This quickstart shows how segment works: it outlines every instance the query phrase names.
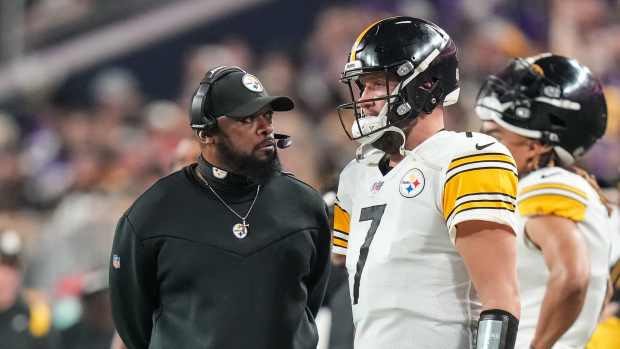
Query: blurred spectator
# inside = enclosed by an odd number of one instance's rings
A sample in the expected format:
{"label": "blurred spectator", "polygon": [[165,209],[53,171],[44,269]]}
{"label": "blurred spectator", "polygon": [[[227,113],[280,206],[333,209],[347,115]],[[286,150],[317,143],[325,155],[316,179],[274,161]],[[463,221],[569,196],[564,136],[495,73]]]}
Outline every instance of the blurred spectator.
{"label": "blurred spectator", "polygon": [[188,52],[185,64],[182,89],[179,100],[180,105],[188,105],[195,88],[203,78],[205,72],[217,65],[223,65],[243,67],[250,69],[253,61],[251,51],[245,42],[239,39],[236,40],[232,39],[229,41],[217,44],[210,44],[198,47],[193,49]]}
{"label": "blurred spectator", "polygon": [[126,207],[118,203],[119,197],[107,191],[100,185],[116,163],[115,155],[102,148],[86,148],[71,155],[69,163],[72,175],[70,188],[41,228],[41,238],[36,244],[36,253],[31,270],[31,277],[34,285],[51,293],[56,288],[56,283],[64,277],[86,271],[106,264],[108,259],[108,250],[101,247],[111,245],[116,218]]}
{"label": "blurred spectator", "polygon": [[171,172],[177,171],[181,169],[185,166],[195,162],[197,158],[200,153],[200,147],[198,143],[194,139],[190,138],[183,138],[177,145],[171,165]]}
{"label": "blurred spectator", "polygon": [[81,316],[77,323],[70,327],[60,332],[60,348],[67,349],[80,349],[84,348],[95,349],[109,349],[114,333],[114,325],[112,320],[110,299],[107,276],[107,269],[103,268],[98,270],[87,273],[82,277],[83,283],[80,292]]}
{"label": "blurred spectator", "polygon": [[620,180],[620,87],[608,86],[605,91],[608,111],[608,123],[607,130],[603,138],[594,145],[592,149],[582,161],[584,165],[594,173],[603,186],[608,187],[614,187]]}
{"label": "blurred spectator", "polygon": [[0,342],[3,348],[20,349],[48,349],[53,348],[54,335],[52,331],[51,312],[43,297],[39,294],[22,290],[23,250],[22,239],[15,231],[0,231]]}

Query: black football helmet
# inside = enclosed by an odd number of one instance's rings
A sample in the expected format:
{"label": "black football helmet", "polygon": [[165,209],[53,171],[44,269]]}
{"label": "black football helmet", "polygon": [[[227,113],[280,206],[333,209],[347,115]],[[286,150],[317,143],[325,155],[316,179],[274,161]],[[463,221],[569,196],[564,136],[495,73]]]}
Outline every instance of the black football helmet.
{"label": "black football helmet", "polygon": [[475,111],[481,119],[493,121],[510,131],[528,138],[537,139],[546,144],[552,145],[556,154],[563,164],[569,165],[582,155],[605,133],[607,122],[607,107],[601,83],[595,79],[589,69],[573,59],[548,53],[526,58],[516,58],[503,71],[496,75],[489,76],[478,93]]}
{"label": "black football helmet", "polygon": [[[352,102],[341,105],[337,107],[341,123],[350,139],[358,141],[363,144],[368,144],[378,140],[386,130],[398,128],[406,120],[413,120],[422,112],[431,113],[437,105],[450,105],[456,103],[459,95],[457,49],[455,44],[447,33],[438,26],[428,21],[416,18],[399,16],[380,20],[372,24],[362,31],[354,43],[348,60],[341,75],[341,81],[349,86]],[[397,80],[398,84],[394,90],[381,97],[363,100],[358,100],[363,92],[363,85],[360,79],[363,75],[377,72],[385,75],[387,87],[388,78]],[[360,103],[382,100],[386,100],[385,105],[377,117],[364,120],[365,116],[361,112]]]}

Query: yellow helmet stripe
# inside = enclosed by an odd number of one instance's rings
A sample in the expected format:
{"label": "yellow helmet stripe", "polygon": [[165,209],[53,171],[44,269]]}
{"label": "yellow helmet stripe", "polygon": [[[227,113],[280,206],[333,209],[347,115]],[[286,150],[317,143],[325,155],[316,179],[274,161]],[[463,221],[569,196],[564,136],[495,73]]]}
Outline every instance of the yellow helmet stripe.
{"label": "yellow helmet stripe", "polygon": [[360,42],[368,31],[377,24],[381,22],[386,19],[380,19],[376,21],[367,26],[359,35],[352,46],[350,58],[349,62],[355,61],[356,60],[356,56],[357,46],[358,46]]}

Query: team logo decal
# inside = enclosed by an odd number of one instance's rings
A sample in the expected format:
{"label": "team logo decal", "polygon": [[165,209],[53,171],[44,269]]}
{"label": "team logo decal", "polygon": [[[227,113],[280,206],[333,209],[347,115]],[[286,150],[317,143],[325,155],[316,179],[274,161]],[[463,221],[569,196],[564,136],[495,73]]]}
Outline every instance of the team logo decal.
{"label": "team logo decal", "polygon": [[245,220],[244,223],[238,223],[234,225],[232,231],[235,236],[239,239],[243,239],[247,236],[248,232],[248,229],[249,225],[245,224]]}
{"label": "team logo decal", "polygon": [[214,177],[218,178],[219,179],[223,179],[227,177],[228,172],[224,170],[220,169],[216,167],[213,167],[212,170]]}
{"label": "team logo decal", "polygon": [[264,89],[261,83],[254,75],[248,74],[247,73],[242,77],[242,82],[245,87],[251,91],[260,93],[264,91]]}
{"label": "team logo decal", "polygon": [[425,185],[425,179],[423,174],[420,169],[415,168],[410,170],[404,175],[399,184],[399,188],[401,195],[408,198],[412,198],[416,196],[421,193]]}

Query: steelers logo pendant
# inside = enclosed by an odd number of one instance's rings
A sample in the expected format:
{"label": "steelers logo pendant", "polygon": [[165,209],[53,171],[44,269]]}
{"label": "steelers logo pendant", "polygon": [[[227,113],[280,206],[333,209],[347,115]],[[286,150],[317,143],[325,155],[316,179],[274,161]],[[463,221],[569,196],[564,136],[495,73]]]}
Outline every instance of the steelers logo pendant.
{"label": "steelers logo pendant", "polygon": [[247,236],[248,232],[248,229],[249,225],[245,223],[245,221],[242,223],[238,223],[233,226],[232,231],[235,236],[239,239],[243,239]]}

